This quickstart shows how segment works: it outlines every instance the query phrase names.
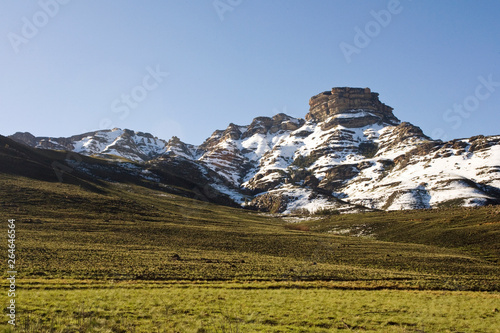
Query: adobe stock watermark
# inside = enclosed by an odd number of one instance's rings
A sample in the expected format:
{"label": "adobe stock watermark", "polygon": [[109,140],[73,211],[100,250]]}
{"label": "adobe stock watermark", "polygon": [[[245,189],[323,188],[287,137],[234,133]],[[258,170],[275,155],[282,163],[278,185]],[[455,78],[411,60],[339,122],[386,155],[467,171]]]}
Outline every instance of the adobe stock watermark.
{"label": "adobe stock watermark", "polygon": [[15,219],[8,219],[8,250],[7,259],[8,272],[7,270],[8,277],[7,279],[9,287],[7,294],[9,299],[7,309],[8,323],[13,326],[16,326],[16,276],[17,272],[16,267],[16,246]]}
{"label": "adobe stock watermark", "polygon": [[68,4],[71,0],[41,0],[37,2],[40,9],[37,11],[29,18],[25,16],[21,17],[22,25],[20,33],[8,32],[7,37],[15,53],[19,54],[21,45],[25,45],[39,34],[40,30],[48,24],[50,20],[57,16],[60,11],[62,5]]}
{"label": "adobe stock watermark", "polygon": [[224,21],[224,17],[227,12],[231,12],[244,1],[242,0],[214,0],[212,4],[221,22]]}
{"label": "adobe stock watermark", "polygon": [[[465,119],[469,118],[473,112],[475,112],[479,107],[482,101],[488,100],[496,90],[497,87],[500,87],[500,82],[493,81],[493,74],[491,74],[486,78],[480,75],[477,79],[479,83],[471,94],[465,97],[461,103],[454,103],[452,108],[447,109],[443,114],[443,120],[447,123],[451,124],[451,128],[456,130],[461,127]],[[446,132],[443,128],[435,128],[430,136],[435,139],[439,139],[445,141],[448,139]]]}
{"label": "adobe stock watermark", "polygon": [[[125,119],[130,114],[130,110],[137,108],[142,101],[144,101],[150,92],[158,88],[159,86],[170,73],[161,71],[160,67],[158,64],[154,70],[151,66],[146,67],[147,74],[143,78],[140,84],[137,85],[132,88],[129,94],[124,93],[118,98],[111,103],[111,110],[115,113],[121,113],[120,119]],[[64,162],[54,161],[51,165],[56,175],[59,182],[63,182],[63,175],[72,173],[83,161],[81,156],[74,152],[68,152],[65,157]],[[109,118],[104,118],[99,122],[100,129],[108,129],[113,127],[113,121]]]}
{"label": "adobe stock watermark", "polygon": [[[137,108],[147,97],[149,93],[157,89],[164,80],[170,73],[162,71],[159,65],[156,65],[155,69],[150,66],[146,67],[147,74],[143,77],[141,83],[133,87],[130,91],[130,93],[122,93],[120,97],[113,100],[111,104],[111,111],[116,114],[118,114],[119,119],[123,120],[127,118],[132,110]],[[113,127],[113,120],[109,118],[105,118],[100,121],[99,126],[100,129],[108,129]]]}
{"label": "adobe stock watermark", "polygon": [[400,0],[390,0],[387,5],[387,8],[378,11],[372,10],[369,14],[375,19],[366,23],[363,30],[358,26],[354,27],[355,34],[353,40],[353,45],[343,41],[339,45],[340,49],[344,55],[345,59],[349,65],[352,61],[352,56],[355,54],[360,54],[362,49],[364,49],[369,46],[373,39],[380,35],[382,29],[388,27],[392,21],[393,16],[400,14],[403,10]]}
{"label": "adobe stock watermark", "polygon": [[[122,114],[118,117],[123,120],[129,115],[131,109],[136,109],[141,102],[145,100],[150,92],[158,88],[160,85],[169,74],[168,72],[163,72],[158,64],[155,69],[150,66],[146,67],[147,74],[143,77],[141,83],[133,87],[128,94],[124,93],[118,98],[112,101],[111,106],[112,113]],[[59,182],[63,182],[63,174],[70,174],[83,162],[81,156],[74,152],[67,152],[64,162],[54,161],[51,165],[56,175]],[[108,129],[113,127],[113,121],[109,118],[104,118],[99,122],[100,129]]]}

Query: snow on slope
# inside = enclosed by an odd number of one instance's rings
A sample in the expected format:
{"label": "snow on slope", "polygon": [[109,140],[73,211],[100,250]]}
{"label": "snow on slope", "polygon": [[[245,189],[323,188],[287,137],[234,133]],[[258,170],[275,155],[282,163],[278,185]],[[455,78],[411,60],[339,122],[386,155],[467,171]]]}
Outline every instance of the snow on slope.
{"label": "snow on slope", "polygon": [[485,138],[497,144],[479,151],[470,152],[471,143],[467,140],[461,140],[461,149],[446,148],[447,143],[437,143],[430,155],[411,155],[403,159],[389,170],[380,162],[389,160],[399,156],[404,156],[402,152],[409,152],[405,144],[402,150],[398,152],[394,150],[389,151],[385,154],[377,154],[376,158],[369,160],[370,166],[360,171],[358,175],[340,189],[343,198],[349,202],[373,208],[392,210],[435,207],[449,202],[458,201],[463,205],[481,205],[499,198],[489,190],[500,189],[500,183],[500,137]]}
{"label": "snow on slope", "polygon": [[[356,128],[349,128],[339,125],[324,130],[326,122],[309,121],[296,130],[265,136],[260,134],[247,139],[248,147],[255,149],[250,156],[258,150],[261,154],[258,166],[246,174],[242,187],[259,191],[260,198],[254,202],[259,208],[266,194],[286,198],[287,204],[281,211],[287,213],[301,209],[313,211],[323,208],[333,208],[342,209],[338,202],[332,202],[328,196],[340,198],[347,204],[365,206],[370,208],[392,210],[401,209],[429,208],[453,202],[462,205],[482,205],[499,199],[496,191],[500,188],[500,137],[489,137],[490,146],[475,152],[469,151],[475,140],[462,140],[460,144],[433,141],[422,133],[420,129],[408,123],[392,124],[378,123]],[[371,157],[362,152],[362,145],[368,142],[377,148]],[[427,145],[434,147],[428,154],[419,154],[415,151]],[[300,157],[307,162],[304,166],[294,162]],[[294,173],[303,172],[303,176],[294,180]],[[319,185],[314,183],[311,179],[316,179]],[[356,117],[363,113],[357,111]],[[453,144],[458,148],[449,148]],[[243,140],[239,145],[246,145]]]}
{"label": "snow on slope", "polygon": [[73,136],[69,138],[34,138],[35,143],[33,146],[37,148],[46,149],[70,150],[85,155],[98,155],[110,157],[114,156],[137,162],[149,160],[160,156],[166,152],[168,148],[166,141],[157,138],[148,133],[137,132],[115,128],[111,130],[104,130],[86,133],[85,134]]}
{"label": "snow on slope", "polygon": [[281,114],[271,118],[263,117],[255,118],[251,125],[245,126],[239,126],[232,124],[223,132],[218,130],[203,144],[207,147],[205,153],[198,159],[212,170],[221,173],[229,182],[238,187],[249,178],[253,176],[255,171],[262,167],[261,160],[276,146],[285,138],[289,136],[289,133],[300,125],[301,120]]}

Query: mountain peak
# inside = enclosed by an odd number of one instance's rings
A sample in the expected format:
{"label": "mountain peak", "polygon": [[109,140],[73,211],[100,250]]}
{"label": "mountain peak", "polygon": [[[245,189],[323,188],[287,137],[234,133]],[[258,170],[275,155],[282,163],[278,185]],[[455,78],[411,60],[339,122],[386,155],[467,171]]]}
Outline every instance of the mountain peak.
{"label": "mountain peak", "polygon": [[242,138],[250,137],[257,133],[264,134],[268,133],[273,134],[279,131],[288,131],[295,130],[304,124],[304,120],[299,118],[295,118],[287,115],[283,113],[279,113],[271,117],[258,117],[254,118],[251,124],[247,127],[247,131],[243,134]]}
{"label": "mountain peak", "polygon": [[333,116],[346,113],[349,114],[362,111],[369,112],[368,116],[377,117],[384,122],[391,124],[396,124],[400,122],[392,113],[393,108],[381,102],[378,98],[379,94],[373,92],[368,88],[334,87],[330,91],[326,91],[312,97],[309,102],[310,108],[309,113],[305,116],[306,120],[312,120],[318,122],[325,121]]}
{"label": "mountain peak", "polygon": [[17,142],[25,144],[29,146],[31,146],[35,144],[36,143],[36,139],[35,136],[28,132],[16,132],[16,133],[10,136],[10,138]]}

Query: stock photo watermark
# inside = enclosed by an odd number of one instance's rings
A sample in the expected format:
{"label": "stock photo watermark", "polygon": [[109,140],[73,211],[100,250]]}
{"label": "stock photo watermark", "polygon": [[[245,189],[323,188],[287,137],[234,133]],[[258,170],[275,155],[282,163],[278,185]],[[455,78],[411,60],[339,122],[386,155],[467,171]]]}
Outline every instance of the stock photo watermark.
{"label": "stock photo watermark", "polygon": [[[170,73],[161,70],[160,65],[156,65],[155,69],[150,66],[146,67],[147,74],[143,77],[141,83],[132,88],[129,93],[122,93],[120,97],[115,99],[111,103],[111,111],[116,114],[119,114],[119,119],[122,120],[126,119],[129,115],[131,110],[136,108],[146,99],[150,92],[155,91]],[[105,118],[100,121],[99,126],[100,129],[108,129],[114,127],[112,119],[108,118]]]}
{"label": "stock photo watermark", "polygon": [[377,11],[373,10],[369,13],[374,19],[367,22],[362,30],[359,26],[354,26],[355,35],[354,35],[352,44],[343,41],[338,45],[343,54],[345,59],[349,65],[352,61],[352,56],[356,54],[360,54],[362,50],[368,47],[372,41],[374,39],[379,36],[383,29],[389,26],[394,16],[399,14],[404,10],[400,0],[390,0],[387,4],[387,8]]}
{"label": "stock photo watermark", "polygon": [[228,12],[232,12],[236,7],[242,4],[243,0],[214,0],[212,4],[220,20],[220,21],[224,21],[226,13]]}
{"label": "stock photo watermark", "polygon": [[72,0],[41,0],[37,2],[40,10],[36,11],[30,18],[23,16],[21,19],[22,25],[20,33],[8,32],[7,37],[15,53],[18,54],[21,46],[26,44],[38,35],[42,28],[44,28],[50,21],[52,19],[58,15],[62,6],[67,4]]}
{"label": "stock photo watermark", "polygon": [[[500,82],[493,80],[493,74],[489,74],[486,79],[483,75],[478,77],[479,84],[475,87],[474,92],[465,97],[461,103],[454,103],[452,107],[446,110],[443,114],[443,120],[450,125],[451,128],[455,130],[461,127],[465,119],[468,119],[471,115],[474,112],[479,108],[480,104],[490,98],[499,86],[500,88]],[[446,132],[443,128],[435,128],[431,135],[433,138],[445,141],[448,139]]]}
{"label": "stock photo watermark", "polygon": [[16,274],[17,274],[16,267],[16,246],[15,242],[16,238],[15,229],[15,219],[8,219],[8,230],[7,234],[8,242],[7,259],[8,270],[7,272],[8,276],[7,281],[9,282],[8,286],[8,290],[7,294],[8,298],[7,315],[9,319],[8,322],[10,325],[15,326],[16,324]]}
{"label": "stock photo watermark", "polygon": [[[147,74],[143,76],[141,83],[133,87],[129,93],[122,93],[120,97],[113,100],[111,104],[111,110],[113,113],[120,114],[119,119],[124,120],[129,116],[131,109],[136,109],[147,97],[149,93],[157,89],[160,85],[170,74],[161,70],[160,65],[156,65],[155,69],[150,66],[146,67]],[[59,182],[63,182],[63,175],[72,173],[74,169],[82,163],[82,157],[78,154],[74,152],[68,152],[65,157],[65,163],[54,161],[51,165],[56,175]],[[114,123],[112,119],[108,118],[103,118],[99,123],[99,130],[114,128]]]}

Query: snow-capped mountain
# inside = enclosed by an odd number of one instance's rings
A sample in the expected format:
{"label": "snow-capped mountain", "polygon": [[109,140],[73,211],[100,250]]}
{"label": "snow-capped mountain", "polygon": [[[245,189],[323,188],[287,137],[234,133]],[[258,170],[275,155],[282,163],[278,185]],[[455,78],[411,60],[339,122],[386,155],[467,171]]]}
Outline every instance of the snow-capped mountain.
{"label": "snow-capped mountain", "polygon": [[310,109],[304,120],[281,114],[270,117],[257,117],[247,126],[229,125],[226,130],[217,130],[199,146],[189,145],[174,137],[167,142],[154,137],[150,134],[117,129],[93,132],[67,138],[36,138],[28,133],[16,133],[10,138],[37,148],[70,150],[86,155],[96,155],[109,158],[119,157],[134,161],[151,172],[160,172],[162,168],[179,172],[190,170],[178,176],[188,177],[195,182],[204,182],[211,192],[223,193],[242,205],[272,212],[292,213],[296,211],[331,209],[346,211],[369,209],[393,210],[398,209],[430,208],[445,205],[474,206],[500,202],[500,136],[481,136],[444,142],[432,140],[416,126],[399,120],[394,116],[392,108],[380,102],[377,94],[366,88],[335,88],[310,98]]}
{"label": "snow-capped mountain", "polygon": [[145,161],[159,157],[169,149],[168,143],[166,141],[159,139],[148,133],[136,132],[126,129],[124,130],[116,128],[110,130],[105,130],[90,132],[65,138],[35,137],[29,133],[16,133],[9,138],[36,148],[59,150],[66,150],[90,156],[96,155],[109,158],[117,157],[133,161]]}

